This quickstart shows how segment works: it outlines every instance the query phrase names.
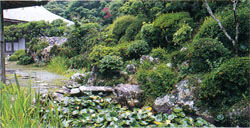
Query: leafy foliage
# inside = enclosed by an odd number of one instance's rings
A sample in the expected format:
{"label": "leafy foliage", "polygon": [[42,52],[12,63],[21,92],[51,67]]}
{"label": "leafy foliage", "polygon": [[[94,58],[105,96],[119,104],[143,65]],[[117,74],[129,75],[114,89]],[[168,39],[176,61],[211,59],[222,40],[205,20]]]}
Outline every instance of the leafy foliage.
{"label": "leafy foliage", "polygon": [[142,40],[138,40],[136,41],[135,41],[131,44],[130,44],[128,48],[128,52],[130,56],[130,58],[138,58],[143,55],[146,54],[148,54],[150,51],[149,45],[147,44],[148,43]]}
{"label": "leafy foliage", "polygon": [[162,44],[161,44],[163,40],[161,37],[161,31],[157,28],[156,28],[151,24],[147,24],[143,25],[143,26],[141,30],[141,35],[143,40],[145,40],[151,47],[155,46],[154,47],[161,45],[164,45]]}
{"label": "leafy foliage", "polygon": [[117,56],[113,56],[107,55],[108,56],[104,56],[102,59],[101,61],[100,59],[100,65],[98,65],[100,72],[104,74],[111,74],[113,75],[119,73],[119,71],[121,71],[123,67],[123,62],[121,58],[122,57]]}
{"label": "leafy foliage", "polygon": [[[231,41],[229,40],[228,39],[220,29],[216,21],[211,17],[207,17],[202,25],[199,30],[195,37],[195,39],[201,38],[205,38],[209,37],[210,38],[217,39],[222,42],[225,46],[227,48],[231,50],[233,49],[233,47]],[[248,40],[247,34],[249,33],[249,22],[248,24],[249,18],[248,19],[247,16],[249,11],[245,5],[240,5],[237,9],[238,21],[240,25],[239,26],[239,45],[238,47],[240,51],[240,54],[243,55],[247,54],[247,50],[249,49],[249,45],[247,44]],[[235,37],[235,23],[231,21],[234,21],[234,17],[232,12],[230,11],[232,10],[227,10],[220,13],[219,12],[216,16],[221,22],[224,27],[227,31],[231,37]]]}
{"label": "leafy foliage", "polygon": [[220,110],[229,107],[234,104],[242,98],[243,98],[243,95],[248,96],[249,96],[249,82],[248,84],[249,76],[249,68],[250,64],[249,61],[249,57],[241,57],[237,58],[233,58],[224,63],[217,69],[206,75],[200,87],[199,96],[199,98],[203,106],[207,105],[213,108],[214,109],[216,108]]}
{"label": "leafy foliage", "polygon": [[152,49],[152,50],[150,54],[150,56],[155,57],[153,58],[158,58],[163,61],[167,60],[167,51],[164,49],[160,47],[156,48]]}
{"label": "leafy foliage", "polygon": [[138,82],[141,86],[141,87],[145,92],[146,97],[150,97],[155,98],[163,95],[168,93],[174,89],[174,84],[176,84],[177,80],[177,74],[172,70],[165,64],[161,64],[157,65],[154,67],[149,62],[145,62],[138,71],[137,74],[137,78]]}
{"label": "leafy foliage", "polygon": [[94,64],[92,65],[99,65],[100,63],[100,59],[101,61],[103,57],[107,55],[112,55],[119,56],[120,54],[117,50],[117,49],[110,47],[108,47],[100,45],[96,45],[93,49],[91,53],[90,52],[89,57],[90,61]]}
{"label": "leafy foliage", "polygon": [[191,72],[203,72],[210,71],[209,63],[207,62],[218,62],[224,60],[230,56],[230,51],[226,48],[224,47],[222,43],[216,40],[207,38],[202,38],[204,39],[195,40],[192,44],[192,46],[188,48],[189,50],[190,64],[190,68]]}
{"label": "leafy foliage", "polygon": [[18,56],[13,54],[13,55],[10,56],[8,60],[9,61],[18,61]]}
{"label": "leafy foliage", "polygon": [[[199,127],[206,126],[214,126],[201,118],[193,118],[188,116],[183,112],[181,108],[175,108],[175,111],[170,114],[158,114],[154,115],[151,107],[136,108],[130,111],[127,107],[122,107],[118,104],[108,97],[102,97],[104,94],[94,95],[90,93],[85,93],[85,96],[81,97],[68,97],[63,99],[63,101],[58,103],[59,107],[61,108],[60,115],[59,115],[64,127],[144,127],[148,126],[153,127],[165,127],[169,126],[173,127],[188,126],[195,126]],[[46,108],[41,112],[47,113]]]}
{"label": "leafy foliage", "polygon": [[188,24],[184,24],[181,28],[174,33],[173,38],[174,45],[180,46],[181,45],[185,43],[191,39],[191,35],[193,30]]}
{"label": "leafy foliage", "polygon": [[119,39],[125,34],[127,29],[131,24],[137,20],[134,16],[129,15],[125,15],[125,16],[120,17],[115,20],[113,24],[113,27],[112,32],[116,37],[117,40],[121,40]]}
{"label": "leafy foliage", "polygon": [[20,57],[18,62],[16,63],[22,65],[27,65],[33,63],[34,61],[32,57],[33,56],[31,56],[27,54],[23,55]]}
{"label": "leafy foliage", "polygon": [[179,12],[177,13],[167,13],[160,16],[156,18],[153,24],[154,26],[155,27],[160,28],[163,33],[167,42],[171,42],[173,38],[174,33],[184,24],[189,24],[191,26],[193,25],[193,21],[188,12]]}
{"label": "leafy foliage", "polygon": [[66,47],[70,49],[71,49],[72,53],[73,56],[80,55],[78,54],[83,53],[87,51],[91,51],[92,48],[100,39],[98,34],[100,34],[99,32],[99,28],[100,26],[96,23],[86,23],[88,24],[83,24],[79,26],[80,25],[76,25],[71,32],[70,31],[69,37],[67,41],[64,45]]}

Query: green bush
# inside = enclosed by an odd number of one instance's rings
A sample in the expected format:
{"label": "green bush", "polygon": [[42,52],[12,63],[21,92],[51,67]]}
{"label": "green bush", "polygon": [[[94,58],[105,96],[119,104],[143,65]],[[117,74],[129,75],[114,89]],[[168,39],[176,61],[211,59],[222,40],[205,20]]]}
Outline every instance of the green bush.
{"label": "green bush", "polygon": [[13,54],[13,55],[10,56],[8,60],[11,61],[18,61],[18,56],[17,56]]}
{"label": "green bush", "polygon": [[15,51],[13,55],[17,56],[18,59],[20,59],[20,57],[26,55],[26,54],[25,50],[22,49],[20,50]]}
{"label": "green bush", "polygon": [[249,79],[250,69],[249,71],[250,63],[250,58],[248,57],[241,57],[237,58],[233,58],[224,63],[217,69],[206,75],[203,80],[198,92],[198,97],[202,104],[202,106],[206,105],[210,107],[220,109],[219,112],[224,108],[226,111],[228,107],[230,107],[237,102],[244,97],[249,96]]}
{"label": "green bush", "polygon": [[181,45],[182,45],[191,39],[191,35],[193,30],[188,24],[184,24],[181,28],[174,33],[173,38],[174,45],[180,46]]}
{"label": "green bush", "polygon": [[95,65],[99,65],[100,63],[100,59],[101,61],[103,57],[109,55],[111,55],[120,56],[120,52],[119,54],[118,49],[112,47],[108,47],[100,45],[96,45],[96,47],[95,45],[92,51],[89,55],[90,62],[91,60],[94,66]]}
{"label": "green bush", "polygon": [[142,40],[139,40],[135,41],[131,44],[130,44],[128,48],[128,52],[130,56],[130,58],[137,58],[141,57],[141,56],[149,53],[150,51],[150,49],[148,43]]}
{"label": "green bush", "polygon": [[112,75],[110,74],[115,74],[119,73],[120,69],[121,71],[123,67],[123,62],[121,58],[122,57],[117,56],[113,56],[107,55],[108,56],[104,56],[101,60],[99,66],[98,64],[99,71],[103,74],[107,74]]}
{"label": "green bush", "polygon": [[119,39],[125,34],[128,27],[137,20],[136,17],[130,15],[126,15],[121,17],[120,17],[115,20],[113,24],[113,27],[112,32],[116,37],[117,40],[121,40]]}
{"label": "green bush", "polygon": [[161,29],[165,38],[167,37],[168,42],[171,42],[173,38],[174,33],[184,24],[188,24],[188,25],[192,26],[193,22],[193,21],[188,12],[179,12],[177,13],[170,13],[164,14],[156,18],[156,19],[153,24],[154,27]]}
{"label": "green bush", "polygon": [[18,62],[16,63],[22,65],[27,65],[33,63],[34,61],[32,57],[33,56],[31,56],[27,54],[28,55],[25,55],[21,56]]}
{"label": "green bush", "polygon": [[150,62],[145,62],[138,71],[137,74],[137,80],[141,87],[145,92],[146,97],[157,98],[155,97],[161,96],[168,93],[173,90],[174,86],[175,83],[176,85],[177,79],[177,74],[168,67],[167,66],[166,64],[162,64],[158,65],[153,68],[152,68],[151,64],[148,63]]}
{"label": "green bush", "polygon": [[140,32],[142,25],[143,20],[136,19],[135,21],[128,26],[125,32],[125,35],[121,37],[123,38],[120,39],[120,43],[121,42],[131,41],[135,39],[136,35]]}
{"label": "green bush", "polygon": [[230,56],[230,53],[228,49],[224,47],[222,43],[221,42],[214,39],[206,38],[202,38],[204,39],[199,39],[194,41],[191,46],[191,47],[188,48],[189,52],[190,63],[190,67],[189,67],[192,72],[203,72],[210,71],[212,67],[211,66],[210,64],[217,63],[222,61]]}
{"label": "green bush", "polygon": [[87,57],[85,54],[85,56],[81,55],[76,55],[78,56],[75,56],[69,59],[69,63],[67,63],[68,67],[70,67],[74,69],[80,69],[85,67],[90,68],[90,62]]}
{"label": "green bush", "polygon": [[[204,38],[211,38],[215,39],[218,38],[218,40],[222,42],[227,49],[233,50],[233,47],[231,41],[229,40],[228,39],[220,29],[216,21],[211,17],[207,17],[204,22],[200,28],[198,32],[195,36],[195,39]],[[248,38],[249,32],[249,14],[248,7],[243,7],[247,5],[244,5],[242,8],[239,4],[239,8],[238,6],[237,11],[238,22],[240,23],[239,28],[239,44],[240,54],[244,54],[242,55],[248,54],[249,44]],[[234,21],[234,17],[232,11],[230,10],[228,11],[222,11],[225,13],[217,14],[216,16],[221,22],[224,27],[227,31],[229,35],[233,38],[235,37],[235,23],[231,21]]]}
{"label": "green bush", "polygon": [[157,48],[152,49],[151,54],[150,52],[150,56],[155,57],[153,58],[158,58],[163,61],[167,60],[167,51],[164,49],[159,47]]}
{"label": "green bush", "polygon": [[187,50],[182,51],[178,50],[173,52],[169,54],[168,55],[168,59],[171,63],[173,67],[177,67],[177,66],[182,64],[185,60],[188,60],[188,55],[189,55]]}
{"label": "green bush", "polygon": [[146,41],[151,47],[155,47],[163,44],[160,43],[162,43],[161,32],[158,28],[156,28],[151,24],[146,24],[144,25],[143,26],[141,30],[141,33],[142,39]]}

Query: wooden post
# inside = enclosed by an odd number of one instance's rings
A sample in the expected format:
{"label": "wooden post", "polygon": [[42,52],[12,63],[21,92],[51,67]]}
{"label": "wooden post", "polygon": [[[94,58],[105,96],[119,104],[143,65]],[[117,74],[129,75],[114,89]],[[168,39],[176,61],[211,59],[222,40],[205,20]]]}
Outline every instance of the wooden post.
{"label": "wooden post", "polygon": [[0,1],[0,43],[1,41],[0,50],[0,81],[4,83],[6,83],[5,67],[5,49],[4,38],[4,34],[3,19],[3,14],[2,1]]}

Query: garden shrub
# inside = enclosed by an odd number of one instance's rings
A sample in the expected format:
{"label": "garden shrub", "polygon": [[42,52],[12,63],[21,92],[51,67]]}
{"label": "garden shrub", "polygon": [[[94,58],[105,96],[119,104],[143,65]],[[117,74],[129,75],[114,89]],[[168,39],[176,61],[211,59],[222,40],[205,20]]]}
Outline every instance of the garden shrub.
{"label": "garden shrub", "polygon": [[75,56],[69,59],[68,67],[70,67],[74,69],[80,69],[85,67],[89,68],[90,66],[90,62],[87,57],[86,55],[78,55],[76,56]]}
{"label": "garden shrub", "polygon": [[21,56],[25,56],[26,54],[25,50],[22,49],[20,50],[15,51],[13,55],[17,56],[17,57],[19,60]]}
{"label": "garden shrub", "polygon": [[129,55],[128,48],[130,45],[131,44],[134,42],[123,42],[125,43],[121,43],[115,46],[114,49],[115,49],[119,52],[121,57],[122,57],[123,60],[128,60],[129,59]]}
{"label": "garden shrub", "polygon": [[151,24],[146,24],[142,26],[141,32],[141,36],[143,40],[145,40],[151,47],[155,46],[154,47],[161,45],[164,45],[160,43],[162,43],[161,32],[158,28],[156,28]]}
{"label": "garden shrub", "polygon": [[168,59],[171,63],[173,67],[177,67],[177,66],[182,64],[184,61],[188,60],[188,51],[186,50],[182,50],[184,51],[176,50],[178,51],[173,51],[173,52],[167,55]]}
{"label": "garden shrub", "polygon": [[121,40],[119,39],[126,33],[126,29],[128,28],[130,24],[134,23],[136,21],[136,17],[135,17],[131,15],[126,15],[121,17],[120,17],[115,20],[113,24],[113,28],[112,32],[116,37],[117,40]]}
{"label": "garden shrub", "polygon": [[18,62],[16,63],[22,65],[27,65],[33,63],[34,61],[32,57],[33,56],[31,56],[27,54],[22,56],[21,56]]}
{"label": "garden shrub", "polygon": [[155,57],[153,58],[158,58],[163,61],[167,60],[167,51],[164,49],[160,47],[156,48],[152,49],[152,50],[150,54],[150,56]]}
{"label": "garden shrub", "polygon": [[[199,30],[195,36],[195,39],[204,38],[211,38],[215,39],[218,38],[218,40],[222,42],[227,49],[233,50],[232,42],[229,40],[228,39],[220,29],[216,21],[211,17],[207,17],[204,22],[201,26]],[[249,12],[247,8],[248,7],[241,7],[241,5],[239,5],[239,7],[237,9],[237,15],[239,24],[239,46],[240,54],[244,55],[248,53],[249,45],[248,41],[249,29]],[[233,38],[235,37],[235,26],[233,13],[232,13],[230,9],[229,11],[222,11],[225,13],[217,14],[216,16],[221,22],[224,27],[227,31],[229,35]]]}
{"label": "garden shrub", "polygon": [[167,41],[170,42],[172,41],[174,33],[184,24],[188,24],[188,25],[192,26],[193,22],[193,21],[188,12],[179,12],[177,13],[170,13],[164,14],[156,18],[156,19],[153,24],[154,27],[161,29],[165,38],[167,37]]}
{"label": "garden shrub", "polygon": [[98,65],[99,71],[103,74],[107,74],[112,75],[110,74],[115,74],[119,73],[120,69],[121,71],[123,67],[123,62],[121,57],[117,56],[105,55],[107,56],[105,56],[100,60],[100,64]]}
{"label": "garden shrub", "polygon": [[128,48],[128,52],[130,56],[130,58],[137,58],[141,57],[141,56],[149,53],[150,52],[150,48],[147,42],[146,42],[142,40],[138,40],[136,41],[135,41],[131,44],[130,44]]}
{"label": "garden shrub", "polygon": [[94,46],[94,47],[92,51],[89,55],[90,62],[91,60],[93,63],[93,65],[99,65],[100,59],[101,61],[103,57],[107,55],[111,55],[120,56],[120,54],[116,48],[103,46],[101,45],[98,45]]}
{"label": "garden shrub", "polygon": [[13,54],[13,55],[10,56],[8,60],[9,61],[18,61],[18,56]]}
{"label": "garden shrub", "polygon": [[129,41],[130,41],[134,40],[136,36],[139,32],[141,29],[142,24],[143,20],[136,19],[135,21],[128,26],[125,32],[125,35],[121,37],[123,38],[120,39],[120,42]]}
{"label": "garden shrub", "polygon": [[237,102],[245,96],[249,96],[249,79],[250,69],[249,71],[250,63],[250,58],[248,57],[236,57],[238,58],[233,58],[227,61],[221,65],[221,66],[205,76],[199,89],[198,94],[199,99],[203,106],[207,105],[208,106],[213,108],[213,112],[215,108],[219,109],[219,113],[224,107],[225,111],[229,107]]}
{"label": "garden shrub", "polygon": [[164,95],[168,93],[174,89],[174,84],[178,83],[177,82],[177,74],[168,67],[167,66],[166,64],[159,64],[152,68],[152,65],[148,62],[144,62],[144,63],[138,71],[136,76],[137,78],[138,83],[142,86],[140,86],[145,92],[145,96],[148,97],[156,98],[156,97]]}
{"label": "garden shrub", "polygon": [[208,38],[204,38],[195,40],[194,41],[190,47],[188,48],[189,52],[190,64],[190,71],[195,73],[198,72],[204,72],[212,70],[210,64],[217,64],[230,56],[230,51],[226,48],[225,48],[221,42],[214,39]]}
{"label": "garden shrub", "polygon": [[184,24],[181,28],[174,33],[173,38],[174,45],[180,46],[182,45],[191,39],[191,35],[193,30],[188,24]]}
{"label": "garden shrub", "polygon": [[69,37],[65,43],[63,44],[66,48],[71,49],[71,55],[74,56],[78,55],[87,51],[91,51],[93,47],[100,39],[100,33],[101,35],[100,31],[99,33],[100,25],[96,23],[88,23],[80,25],[75,25],[75,26],[71,32],[70,30]]}

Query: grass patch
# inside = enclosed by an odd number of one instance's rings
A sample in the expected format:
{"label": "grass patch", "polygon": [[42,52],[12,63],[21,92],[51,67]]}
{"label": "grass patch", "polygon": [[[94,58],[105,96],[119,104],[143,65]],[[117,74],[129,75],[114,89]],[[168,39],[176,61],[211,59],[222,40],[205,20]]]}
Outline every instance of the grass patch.
{"label": "grass patch", "polygon": [[56,73],[62,75],[66,75],[68,67],[67,66],[67,59],[64,57],[58,57],[60,56],[56,57],[52,59],[47,67],[48,71]]}

